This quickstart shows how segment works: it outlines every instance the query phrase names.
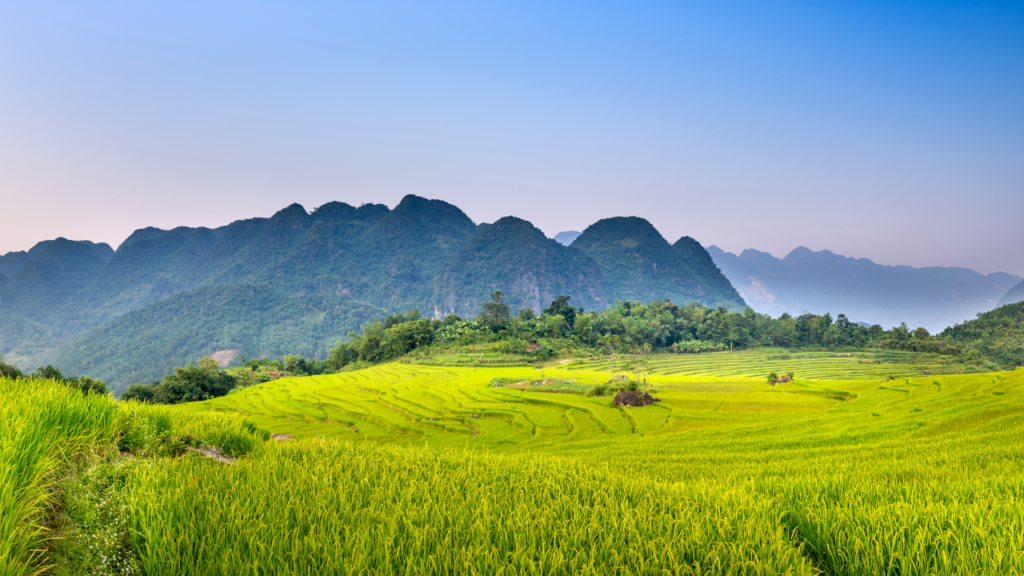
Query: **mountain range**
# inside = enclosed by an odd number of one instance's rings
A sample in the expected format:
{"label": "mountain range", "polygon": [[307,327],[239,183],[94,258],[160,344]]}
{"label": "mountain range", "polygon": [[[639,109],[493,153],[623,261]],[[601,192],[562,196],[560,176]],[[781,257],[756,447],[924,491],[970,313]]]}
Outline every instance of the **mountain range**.
{"label": "mountain range", "polygon": [[1003,306],[1024,301],[1024,281],[1016,285],[1007,292],[999,301],[998,306]]}
{"label": "mountain range", "polygon": [[981,274],[964,268],[889,266],[876,264],[870,260],[845,257],[826,250],[816,252],[804,247],[797,248],[781,259],[767,253],[749,249],[736,256],[711,245],[707,251],[717,266],[737,289],[748,305],[756,311],[776,316],[786,312],[795,315],[808,311],[816,314],[845,313],[851,320],[890,327],[906,322],[911,328],[923,327],[934,333],[1006,303],[999,300],[1022,278],[1004,273]]}
{"label": "mountain range", "polygon": [[335,342],[375,317],[416,307],[427,316],[440,318],[451,313],[472,318],[494,290],[501,290],[514,311],[525,306],[538,312],[559,294],[571,296],[571,304],[591,310],[625,299],[691,301],[738,310],[746,304],[699,243],[685,237],[670,245],[647,221],[636,217],[604,219],[587,228],[568,246],[549,238],[526,220],[508,216],[490,224],[476,224],[458,208],[445,202],[409,195],[393,209],[378,204],[352,205],[332,201],[311,212],[294,203],[268,218],[241,220],[219,228],[138,229],[115,250],[106,245],[60,238],[0,258],[0,353],[24,369],[51,362],[69,374],[89,374],[122,389],[128,383],[157,379],[172,368],[212,353],[225,362],[239,355],[280,357],[288,352],[323,357]]}

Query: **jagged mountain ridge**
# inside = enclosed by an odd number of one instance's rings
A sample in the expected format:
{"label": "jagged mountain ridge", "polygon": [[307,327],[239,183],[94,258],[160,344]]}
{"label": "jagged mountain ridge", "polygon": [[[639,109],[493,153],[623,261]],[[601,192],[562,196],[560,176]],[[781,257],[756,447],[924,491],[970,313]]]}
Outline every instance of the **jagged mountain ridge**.
{"label": "jagged mountain ridge", "polygon": [[667,242],[649,222],[639,217],[615,217],[601,220],[587,228],[570,246],[593,258],[604,278],[607,292],[615,295],[616,299],[649,301],[665,298],[678,302],[698,300],[710,306],[743,307],[743,300],[717,269],[710,271],[705,261],[692,257],[697,251],[706,252],[698,243],[695,248],[685,240],[678,250]]}
{"label": "jagged mountain ridge", "polygon": [[754,310],[776,316],[786,312],[797,315],[805,311],[816,313],[844,313],[853,320],[890,327],[905,322],[912,327],[921,326],[935,333],[991,309],[1009,288],[1020,281],[1018,277],[1003,273],[985,275],[963,268],[915,268],[908,266],[883,266],[866,259],[849,258],[826,251],[814,252],[802,246],[781,259],[764,252],[748,249],[737,255],[725,252],[714,245],[707,249],[713,260]]}
{"label": "jagged mountain ridge", "polygon": [[[111,336],[103,329],[125,314],[152,309],[155,315],[149,323],[175,332],[171,308],[153,306],[173,296],[219,286],[242,285],[273,288],[277,305],[299,310],[290,300],[313,296],[344,298],[353,307],[395,311],[418,307],[425,315],[476,315],[480,302],[498,288],[507,294],[510,305],[539,310],[558,294],[571,294],[574,305],[591,309],[604,307],[618,299],[651,299],[668,297],[683,303],[693,300],[738,309],[745,305],[719,271],[695,262],[691,267],[644,219],[629,220],[638,229],[625,235],[644,239],[642,251],[658,254],[658,283],[652,290],[620,290],[621,281],[643,268],[619,270],[610,262],[599,263],[584,251],[547,238],[529,222],[510,216],[492,224],[476,224],[458,208],[442,201],[406,196],[394,209],[372,204],[355,207],[335,201],[310,212],[294,203],[268,218],[243,219],[219,228],[139,229],[103,260],[93,248],[56,241],[29,250],[36,253],[10,277],[0,277],[0,333],[31,335],[0,338],[0,352],[28,369],[57,358],[69,366],[111,374],[87,354],[107,355],[109,365],[126,365],[98,341]],[[263,351],[310,348],[299,333],[287,332],[293,340]],[[729,286],[732,298],[709,297],[707,286]],[[137,321],[122,325],[126,330],[143,330]],[[42,336],[38,326],[61,326]],[[631,285],[647,283],[646,276]]]}

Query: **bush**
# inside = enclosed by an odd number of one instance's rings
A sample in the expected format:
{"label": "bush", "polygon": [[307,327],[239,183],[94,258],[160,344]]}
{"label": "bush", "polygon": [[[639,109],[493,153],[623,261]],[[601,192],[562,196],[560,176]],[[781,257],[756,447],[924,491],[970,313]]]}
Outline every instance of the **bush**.
{"label": "bush", "polygon": [[0,378],[19,378],[23,377],[23,373],[15,366],[4,361],[3,360],[2,356],[0,356]]}

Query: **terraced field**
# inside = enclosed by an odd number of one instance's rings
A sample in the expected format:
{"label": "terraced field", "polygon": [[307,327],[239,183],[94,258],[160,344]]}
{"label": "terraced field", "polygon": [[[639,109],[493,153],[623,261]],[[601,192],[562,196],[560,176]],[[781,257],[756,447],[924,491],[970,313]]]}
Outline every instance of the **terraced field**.
{"label": "terraced field", "polygon": [[[771,359],[752,355],[655,358],[647,383],[661,402],[645,408],[615,408],[609,398],[492,386],[493,379],[571,380],[577,385],[607,382],[611,368],[602,362],[572,363],[544,368],[446,368],[394,364],[346,374],[279,381],[179,410],[239,413],[273,431],[297,435],[301,446],[331,446],[340,439],[351,449],[379,450],[397,462],[420,450],[461,455],[468,460],[443,474],[463,476],[461,465],[471,468],[490,458],[512,458],[510,471],[537,464],[601,475],[601,482],[636,481],[652,496],[672,503],[661,514],[682,514],[695,528],[689,537],[675,532],[663,545],[695,547],[659,568],[632,565],[631,572],[706,574],[842,574],[847,575],[1024,574],[1024,371],[971,375],[921,375],[921,365],[861,364],[848,358]],[[768,369],[797,372],[797,380],[773,387],[741,374],[762,374]],[[551,484],[552,472],[529,479],[557,500],[567,487]],[[650,531],[659,531],[655,517],[641,518]],[[614,526],[613,514],[602,521],[602,531]],[[469,472],[466,491],[478,488]],[[511,480],[509,490],[530,489]],[[799,378],[803,373],[820,375],[815,381]],[[576,511],[571,518],[588,518],[588,512]],[[327,473],[293,471],[304,477]],[[533,564],[526,572],[547,573]],[[905,375],[891,381],[880,374]]]}
{"label": "terraced field", "polygon": [[[883,379],[892,376],[903,378],[918,376],[925,372],[941,372],[943,367],[935,363],[935,359],[923,355],[907,354],[898,356],[900,363],[881,362],[878,356],[868,353],[849,354],[820,352],[791,353],[775,351],[752,350],[734,353],[727,352],[715,353],[659,355],[650,357],[650,368],[654,374],[709,377],[747,377],[762,378],[772,371],[782,374],[792,372],[801,379],[822,380]],[[611,371],[611,362],[590,362],[579,369]],[[624,370],[627,363],[620,360],[617,364],[619,372]]]}
{"label": "terraced field", "polygon": [[[447,368],[394,364],[338,375],[276,381],[208,402],[170,407],[138,405],[82,394],[54,382],[0,380],[0,421],[14,440],[0,444],[0,509],[0,573],[35,574],[51,559],[83,568],[80,572],[171,574],[680,574],[956,576],[1024,574],[1024,372],[879,378],[876,366],[837,358],[808,358],[801,371],[835,367],[846,379],[798,380],[772,387],[762,379],[728,375],[754,373],[781,359],[790,370],[797,358],[773,359],[750,356],[656,358],[648,383],[661,402],[642,408],[615,408],[608,396],[542,392],[540,388],[582,389],[609,381],[610,366],[584,362],[541,368]],[[74,553],[52,555],[41,519],[57,509],[79,510],[79,522],[63,542],[78,543]],[[230,466],[191,453],[169,458],[171,447],[186,438],[221,448],[239,459]],[[90,460],[94,472],[66,475],[59,483],[90,495],[60,507],[48,479]],[[293,442],[272,442],[262,428],[299,437]],[[698,360],[712,377],[679,373]]]}
{"label": "terraced field", "polygon": [[[643,411],[612,407],[610,398],[490,387],[494,378],[563,379],[594,385],[609,381],[612,370],[610,362],[579,361],[541,369],[441,367],[393,364],[343,374],[281,380],[193,406],[189,409],[238,412],[271,430],[300,437],[333,436],[394,442],[429,441],[434,444],[497,445],[527,448],[622,435],[651,436],[699,428],[754,424],[764,419],[775,421],[782,415],[808,415],[845,409],[837,403],[836,391],[866,397],[854,406],[868,406],[876,396],[886,402],[895,394],[905,394],[934,379],[919,374],[930,366],[862,364],[860,359],[844,357],[793,358],[781,359],[769,355],[744,353],[664,356],[652,358],[648,384],[662,401]],[[797,373],[797,381],[772,387],[767,385],[762,376],[772,371]],[[884,383],[890,375],[903,377],[898,382]],[[821,380],[802,379],[805,372]],[[623,362],[617,362],[617,372],[622,376]]]}

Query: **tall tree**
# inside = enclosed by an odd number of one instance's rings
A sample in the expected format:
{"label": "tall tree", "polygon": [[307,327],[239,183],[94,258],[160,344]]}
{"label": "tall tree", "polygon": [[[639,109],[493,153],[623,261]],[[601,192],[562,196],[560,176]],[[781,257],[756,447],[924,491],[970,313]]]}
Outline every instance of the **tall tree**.
{"label": "tall tree", "polygon": [[485,326],[495,331],[507,325],[510,319],[511,314],[509,305],[503,302],[504,296],[500,290],[497,290],[492,293],[492,298],[491,302],[485,302],[480,306],[484,309],[478,317],[478,321]]}
{"label": "tall tree", "polygon": [[577,311],[569,303],[571,296],[557,296],[543,312],[543,315],[550,316],[560,315],[564,318],[566,323],[570,328],[574,328]]}

